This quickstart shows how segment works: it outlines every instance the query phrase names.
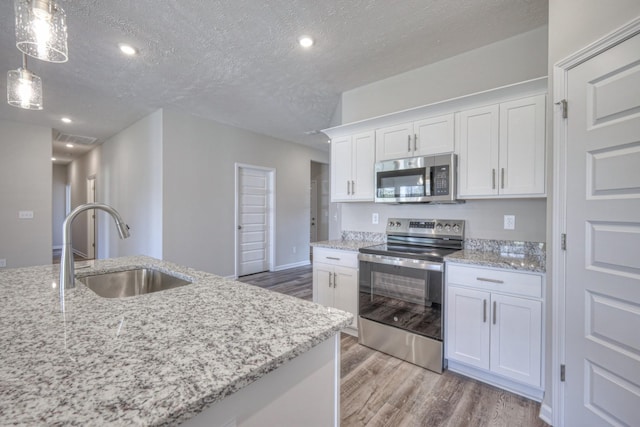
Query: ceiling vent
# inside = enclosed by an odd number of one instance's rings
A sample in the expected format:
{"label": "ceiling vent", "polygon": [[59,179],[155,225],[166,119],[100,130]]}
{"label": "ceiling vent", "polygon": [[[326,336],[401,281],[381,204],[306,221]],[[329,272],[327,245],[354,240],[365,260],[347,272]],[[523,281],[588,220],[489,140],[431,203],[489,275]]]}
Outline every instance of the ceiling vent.
{"label": "ceiling vent", "polygon": [[87,146],[95,144],[98,139],[93,137],[66,134],[55,130],[54,135],[54,141],[63,143],[68,144],[66,143],[77,145],[83,145]]}

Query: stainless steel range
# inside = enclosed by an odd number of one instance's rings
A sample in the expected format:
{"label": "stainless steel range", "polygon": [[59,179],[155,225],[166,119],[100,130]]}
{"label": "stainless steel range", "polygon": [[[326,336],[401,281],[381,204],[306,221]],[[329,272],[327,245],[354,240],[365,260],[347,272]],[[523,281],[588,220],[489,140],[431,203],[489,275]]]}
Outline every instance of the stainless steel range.
{"label": "stainless steel range", "polygon": [[439,373],[444,370],[443,343],[444,269],[444,257],[463,248],[465,220],[410,219],[394,218],[389,220],[386,230],[388,243],[359,249],[359,343]]}

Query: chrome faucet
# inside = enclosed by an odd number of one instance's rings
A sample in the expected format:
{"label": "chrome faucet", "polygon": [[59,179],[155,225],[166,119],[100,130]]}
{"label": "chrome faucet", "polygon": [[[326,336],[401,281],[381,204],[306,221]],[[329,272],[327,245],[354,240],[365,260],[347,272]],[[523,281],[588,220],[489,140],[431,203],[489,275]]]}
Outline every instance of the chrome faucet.
{"label": "chrome faucet", "polygon": [[65,219],[63,223],[63,244],[61,260],[59,290],[60,288],[60,301],[62,310],[64,311],[64,289],[75,288],[75,280],[74,259],[72,251],[71,232],[71,224],[78,214],[88,210],[95,209],[102,210],[110,214],[114,220],[121,239],[129,238],[130,234],[128,225],[122,219],[120,215],[115,209],[108,205],[99,203],[88,203],[79,206],[72,211]]}

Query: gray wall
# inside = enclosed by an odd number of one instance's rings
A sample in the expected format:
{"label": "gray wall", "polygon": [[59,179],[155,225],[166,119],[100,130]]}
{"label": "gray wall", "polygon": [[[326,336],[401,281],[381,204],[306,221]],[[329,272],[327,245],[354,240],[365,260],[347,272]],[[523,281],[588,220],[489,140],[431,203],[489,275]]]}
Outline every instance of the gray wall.
{"label": "gray wall", "polygon": [[163,215],[162,192],[163,179],[162,160],[162,110],[158,110],[128,127],[106,141],[101,147],[100,164],[96,179],[97,185],[97,199],[116,208],[130,228],[131,238],[120,240],[112,218],[102,211],[98,217],[98,257],[102,258],[143,254],[161,259],[163,255],[162,246],[163,239],[162,228]]}
{"label": "gray wall", "polygon": [[[341,108],[344,123],[364,119],[502,86],[546,75],[547,71],[547,26],[414,70],[343,93]],[[502,200],[473,200],[461,205],[382,206],[371,203],[344,203],[333,213],[332,224],[343,230],[384,232],[384,220],[389,217],[434,217],[466,219],[468,237],[514,240],[546,241],[546,199],[506,199]],[[503,230],[503,218],[505,214],[516,214],[516,230]],[[380,225],[371,225],[371,215],[374,211],[380,214]]]}
{"label": "gray wall", "polygon": [[[99,169],[101,147],[99,146],[94,149],[83,156],[73,160],[67,167],[68,178],[71,188],[71,200],[70,204],[72,210],[78,206],[87,202],[87,179],[92,176],[97,176]],[[72,238],[72,246],[75,251],[83,255],[88,255],[88,236],[87,221],[89,213],[83,213],[76,217],[71,226]],[[101,201],[99,194],[97,194],[96,201]],[[97,178],[95,183],[99,183],[99,178]],[[98,214],[97,220],[99,223],[100,217]]]}
{"label": "gray wall", "polygon": [[354,89],[343,93],[340,107],[342,112],[342,123],[348,123],[461,96],[547,75],[547,26],[458,55],[451,58]]}
{"label": "gray wall", "polygon": [[[549,93],[553,93],[553,65],[575,52],[583,48],[640,15],[640,0],[613,0],[609,1],[587,0],[549,1],[549,37],[548,58],[550,86]],[[547,305],[546,322],[547,326],[546,345],[546,364],[547,368],[545,381],[547,385],[543,403],[550,407],[552,402],[551,377],[551,365],[552,337],[551,333],[552,307],[551,294],[554,285],[551,280],[553,267],[551,250],[550,246],[547,255]],[[553,115],[550,110],[553,100],[549,96],[547,113],[548,121],[548,135],[549,145],[553,148]],[[551,222],[551,217],[553,208],[551,187],[549,187],[549,199],[547,215],[552,226],[548,227],[548,242],[557,231]],[[549,165],[552,165],[552,153],[549,153]],[[551,170],[549,170],[549,177],[551,182]]]}
{"label": "gray wall", "polygon": [[[276,169],[276,251],[275,268],[308,262],[310,196],[309,189],[311,160],[328,163],[328,153],[315,150],[305,146],[284,141],[174,111],[164,110],[163,131],[163,212],[163,254],[165,259],[225,276],[234,275],[234,187],[235,162]],[[298,250],[293,253],[294,245]]]}
{"label": "gray wall", "polygon": [[[0,120],[0,258],[5,259],[9,268],[37,265],[52,264],[52,164],[51,160],[52,146],[52,132],[50,128],[9,121]],[[34,212],[34,218],[30,220],[20,220],[17,213],[21,210],[30,210]],[[24,112],[25,116],[33,112]]]}
{"label": "gray wall", "polygon": [[54,248],[61,247],[63,242],[62,233],[62,225],[65,218],[67,174],[67,165],[53,164],[52,187],[52,233],[53,239],[52,243]]}

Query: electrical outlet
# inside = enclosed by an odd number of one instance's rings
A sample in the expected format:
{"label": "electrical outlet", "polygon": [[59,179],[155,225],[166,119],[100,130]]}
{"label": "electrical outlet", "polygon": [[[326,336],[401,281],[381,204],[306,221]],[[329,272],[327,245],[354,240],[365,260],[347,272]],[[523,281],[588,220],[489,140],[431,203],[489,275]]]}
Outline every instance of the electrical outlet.
{"label": "electrical outlet", "polygon": [[292,251],[295,255],[297,252],[297,247],[295,246],[292,247]]}
{"label": "electrical outlet", "polygon": [[379,214],[377,213],[372,213],[372,224],[379,224]]}
{"label": "electrical outlet", "polygon": [[32,211],[19,211],[18,214],[19,219],[33,219],[34,217],[34,212]]}
{"label": "electrical outlet", "polygon": [[504,215],[504,229],[507,230],[514,230],[515,228],[515,215]]}
{"label": "electrical outlet", "polygon": [[3,268],[7,266],[6,261],[6,259],[0,259],[0,268]]}

